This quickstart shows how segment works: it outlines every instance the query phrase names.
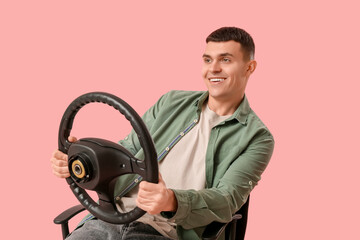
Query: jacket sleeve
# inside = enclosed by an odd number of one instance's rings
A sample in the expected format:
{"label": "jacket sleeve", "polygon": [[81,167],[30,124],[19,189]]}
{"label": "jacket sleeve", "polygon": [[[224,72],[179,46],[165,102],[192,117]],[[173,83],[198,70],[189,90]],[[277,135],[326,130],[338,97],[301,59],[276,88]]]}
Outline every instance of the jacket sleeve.
{"label": "jacket sleeve", "polygon": [[274,146],[274,141],[271,135],[267,135],[250,144],[246,150],[232,163],[218,183],[217,186],[197,191],[193,190],[173,190],[176,196],[178,203],[178,208],[176,213],[169,219],[186,229],[191,229],[207,225],[213,221],[224,222],[230,221],[232,216],[246,201],[251,191],[257,184],[271,157]]}

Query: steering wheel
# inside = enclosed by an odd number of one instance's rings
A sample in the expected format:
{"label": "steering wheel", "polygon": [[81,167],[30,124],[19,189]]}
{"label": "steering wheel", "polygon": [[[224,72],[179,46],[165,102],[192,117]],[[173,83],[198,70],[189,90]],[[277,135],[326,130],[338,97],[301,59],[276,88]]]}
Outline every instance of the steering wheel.
{"label": "steering wheel", "polygon": [[[111,94],[102,92],[92,92],[83,95],[74,100],[67,108],[62,118],[59,129],[58,146],[59,150],[68,155],[68,164],[71,177],[68,177],[66,180],[75,196],[86,209],[96,217],[107,222],[115,224],[122,224],[131,222],[142,216],[146,212],[137,207],[126,213],[122,213],[117,210],[115,202],[114,190],[116,181],[119,176],[126,174],[134,173],[140,175],[144,180],[154,183],[158,183],[158,169],[157,156],[153,141],[147,129],[140,116],[123,100]],[[92,102],[99,102],[107,104],[113,107],[126,117],[130,122],[137,135],[145,156],[144,160],[137,159],[133,154],[119,144],[107,140],[96,138],[83,138],[73,143],[68,141],[74,119],[77,113],[82,107]],[[96,191],[99,198],[98,204],[89,196],[85,189]]]}

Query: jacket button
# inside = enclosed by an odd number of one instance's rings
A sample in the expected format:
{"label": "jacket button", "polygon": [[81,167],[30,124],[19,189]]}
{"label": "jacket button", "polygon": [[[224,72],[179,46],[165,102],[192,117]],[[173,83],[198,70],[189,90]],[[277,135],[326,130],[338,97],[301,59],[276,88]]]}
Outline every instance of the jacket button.
{"label": "jacket button", "polygon": [[184,136],[184,132],[181,132],[180,135],[183,136]]}
{"label": "jacket button", "polygon": [[168,146],[165,150],[168,151],[170,150]]}
{"label": "jacket button", "polygon": [[198,119],[196,119],[195,118],[194,123],[197,123],[198,121]]}

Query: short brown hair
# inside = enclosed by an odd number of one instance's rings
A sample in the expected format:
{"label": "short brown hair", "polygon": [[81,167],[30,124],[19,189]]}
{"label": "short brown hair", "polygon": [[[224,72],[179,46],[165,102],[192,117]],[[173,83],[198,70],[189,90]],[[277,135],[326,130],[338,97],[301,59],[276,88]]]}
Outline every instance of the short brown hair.
{"label": "short brown hair", "polygon": [[206,39],[206,43],[211,42],[224,42],[233,40],[234,41],[239,42],[243,50],[244,56],[247,60],[251,60],[254,59],[255,49],[255,45],[251,35],[244,30],[236,27],[223,27],[221,28],[216,30],[209,35]]}

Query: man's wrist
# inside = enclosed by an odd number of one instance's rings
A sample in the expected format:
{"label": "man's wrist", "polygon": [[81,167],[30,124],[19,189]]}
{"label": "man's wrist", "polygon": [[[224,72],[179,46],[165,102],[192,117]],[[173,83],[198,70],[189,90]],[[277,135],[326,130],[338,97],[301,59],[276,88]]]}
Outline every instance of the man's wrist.
{"label": "man's wrist", "polygon": [[169,198],[169,205],[166,211],[175,212],[177,211],[178,204],[177,201],[175,194],[171,189],[167,189]]}

